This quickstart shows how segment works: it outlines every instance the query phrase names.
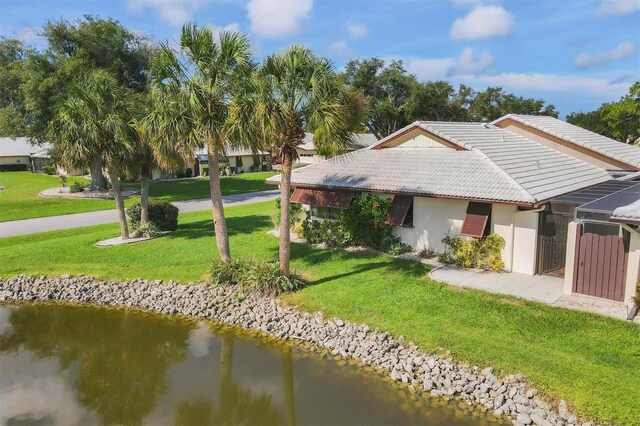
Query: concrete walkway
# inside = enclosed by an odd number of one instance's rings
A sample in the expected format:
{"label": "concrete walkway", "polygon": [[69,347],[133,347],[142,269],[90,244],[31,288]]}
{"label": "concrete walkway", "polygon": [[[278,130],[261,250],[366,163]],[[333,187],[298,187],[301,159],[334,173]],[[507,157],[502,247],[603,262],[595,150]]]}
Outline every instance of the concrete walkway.
{"label": "concrete walkway", "polygon": [[[629,311],[626,305],[622,303],[594,297],[575,295],[567,295],[563,294],[564,279],[542,275],[528,275],[514,272],[510,273],[487,272],[474,270],[466,270],[449,266],[441,266],[431,271],[430,275],[433,279],[461,287],[469,287],[494,293],[510,295],[555,306],[590,312],[625,320]],[[640,323],[640,316],[636,316],[635,322]]]}
{"label": "concrete walkway", "polygon": [[[0,222],[0,238],[49,231],[66,229],[118,222],[118,216],[117,209],[72,214],[5,222]],[[236,194],[223,196],[223,202],[225,206],[233,206],[271,200],[278,198],[279,190],[264,191]],[[206,210],[211,209],[211,202],[209,198],[183,201],[172,203],[183,213]]]}

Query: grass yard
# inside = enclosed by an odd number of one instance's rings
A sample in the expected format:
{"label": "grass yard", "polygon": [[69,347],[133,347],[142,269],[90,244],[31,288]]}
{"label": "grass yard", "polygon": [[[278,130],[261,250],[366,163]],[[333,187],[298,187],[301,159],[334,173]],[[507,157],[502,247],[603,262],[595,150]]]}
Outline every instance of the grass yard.
{"label": "grass yard", "polygon": [[[449,350],[456,359],[482,366],[491,366],[509,373],[523,372],[540,390],[553,397],[566,399],[583,414],[605,423],[640,424],[640,388],[637,383],[640,370],[640,328],[635,324],[472,290],[461,290],[427,279],[428,268],[422,264],[371,253],[320,250],[309,246],[293,244],[293,267],[307,279],[309,285],[299,292],[285,296],[286,300],[308,310],[322,310],[328,315],[366,323],[405,337],[429,351],[443,352]],[[170,235],[150,242],[106,248],[95,248],[94,242],[118,234],[117,224],[0,239],[0,275],[31,274],[86,274],[109,278],[177,279],[185,282],[201,280],[210,260],[217,255],[209,212],[181,214],[179,229]],[[227,213],[233,255],[271,260],[277,259],[277,239],[265,233],[270,226],[268,214],[275,204],[269,202],[228,208]]]}
{"label": "grass yard", "polygon": [[[60,186],[59,177],[25,172],[6,172],[0,174],[0,186],[5,186],[6,190],[0,191],[0,222],[7,221],[84,212],[111,209],[116,208],[113,200],[49,198],[40,197],[39,193],[45,189]],[[185,179],[168,181],[153,181],[150,185],[150,193],[151,197],[168,201],[177,201],[209,197],[209,183],[207,179]],[[271,185],[265,185],[264,180],[274,174],[270,172],[257,172],[222,178],[222,191],[224,195],[258,191],[276,188]],[[75,181],[89,182],[84,178],[70,176],[66,183],[70,185]],[[126,206],[137,201],[138,196],[126,200]],[[136,184],[125,184],[130,187],[139,186]]]}

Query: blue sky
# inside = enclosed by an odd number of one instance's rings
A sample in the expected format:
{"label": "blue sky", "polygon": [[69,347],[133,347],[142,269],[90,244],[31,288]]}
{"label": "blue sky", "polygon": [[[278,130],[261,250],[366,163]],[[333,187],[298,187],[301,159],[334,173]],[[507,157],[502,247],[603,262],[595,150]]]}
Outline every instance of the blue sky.
{"label": "blue sky", "polygon": [[133,30],[147,34],[160,41],[175,40],[182,24],[187,21],[246,32],[250,35],[255,53],[258,58],[294,43],[308,44],[320,55],[331,58],[339,69],[351,58],[377,57],[404,60],[408,70],[424,80],[444,79],[454,84],[465,83],[477,89],[498,85],[519,95],[541,97],[556,105],[563,116],[572,111],[595,109],[603,102],[614,101],[627,92],[629,85],[640,79],[640,0],[320,0],[0,0],[0,36],[21,38],[38,45],[37,31],[47,19],[75,19],[87,14],[114,18]]}

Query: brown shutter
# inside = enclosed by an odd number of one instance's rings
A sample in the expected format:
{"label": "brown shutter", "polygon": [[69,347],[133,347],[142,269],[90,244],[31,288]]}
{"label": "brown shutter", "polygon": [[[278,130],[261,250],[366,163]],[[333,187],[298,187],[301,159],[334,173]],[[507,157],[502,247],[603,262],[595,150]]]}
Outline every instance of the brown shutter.
{"label": "brown shutter", "polygon": [[469,202],[464,220],[460,234],[464,236],[477,237],[482,237],[491,211],[491,204],[489,203]]}
{"label": "brown shutter", "polygon": [[300,188],[296,188],[291,196],[290,201],[293,203],[301,203],[301,201],[300,200],[305,190]]}
{"label": "brown shutter", "polygon": [[355,194],[353,191],[338,191],[316,190],[296,188],[291,197],[291,202],[295,203],[306,204],[317,206],[336,208],[344,208],[348,207]]}
{"label": "brown shutter", "polygon": [[393,200],[390,210],[387,217],[387,223],[396,226],[401,226],[405,219],[410,207],[413,200],[413,196],[396,195]]}

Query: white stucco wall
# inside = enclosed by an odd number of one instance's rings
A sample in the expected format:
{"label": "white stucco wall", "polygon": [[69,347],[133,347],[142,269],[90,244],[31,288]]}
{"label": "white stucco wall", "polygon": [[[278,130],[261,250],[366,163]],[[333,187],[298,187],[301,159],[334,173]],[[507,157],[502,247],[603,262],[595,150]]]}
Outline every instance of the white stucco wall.
{"label": "white stucco wall", "polygon": [[[493,204],[492,207],[492,217],[491,215],[492,227],[491,232],[500,236],[506,241],[501,251],[501,256],[507,270],[510,268],[510,263],[512,247],[512,230],[511,223],[513,215],[517,210],[517,207],[512,205],[498,204]],[[521,263],[526,263],[525,259],[521,259]]]}
{"label": "white stucco wall", "polygon": [[437,198],[414,197],[414,209],[413,228],[405,228],[399,227],[395,229],[394,233],[404,242],[419,250],[428,249],[438,252],[444,251],[444,247],[441,241],[447,234],[458,235],[462,226],[467,207],[468,202],[463,200],[456,200]]}
{"label": "white stucco wall", "polygon": [[29,156],[3,156],[5,157],[0,157],[0,164],[25,164],[29,165]]}
{"label": "white stucco wall", "polygon": [[[418,250],[427,249],[442,252],[445,248],[441,241],[447,234],[454,235],[459,235],[469,201],[438,198],[414,197],[414,228],[396,228],[394,232],[401,240]],[[519,212],[514,215],[517,210],[516,206],[500,204],[492,204],[491,232],[499,235],[506,241],[501,253],[507,271],[511,266],[511,253],[513,249],[513,271],[531,275],[535,274],[535,268],[537,237],[538,213]],[[515,220],[514,237],[512,242],[511,220]]]}
{"label": "white stucco wall", "polygon": [[[524,273],[530,275],[535,275],[535,267],[537,243],[537,232],[539,212],[519,212],[514,216],[515,221],[513,252],[513,261],[512,272]],[[505,267],[509,268],[508,263]]]}

